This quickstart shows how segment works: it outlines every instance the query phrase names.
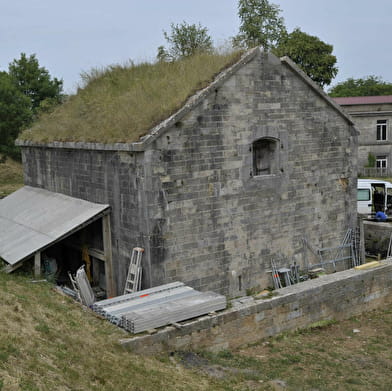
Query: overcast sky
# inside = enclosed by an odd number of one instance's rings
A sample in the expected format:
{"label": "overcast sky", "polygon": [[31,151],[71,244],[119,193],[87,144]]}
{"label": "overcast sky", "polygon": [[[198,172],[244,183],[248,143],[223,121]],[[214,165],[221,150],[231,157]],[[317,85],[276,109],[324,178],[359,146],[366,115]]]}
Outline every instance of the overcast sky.
{"label": "overcast sky", "polygon": [[[162,30],[170,31],[170,23],[200,23],[207,28],[217,46],[238,32],[237,0],[66,0],[0,0],[0,70],[7,70],[9,63],[23,52],[29,55],[35,53],[41,66],[46,67],[52,76],[63,79],[65,92],[73,93],[80,80],[80,73],[98,67],[125,62],[129,59],[135,61],[154,60],[158,46],[165,43]],[[309,34],[314,35],[334,46],[334,52],[338,60],[339,73],[333,84],[351,77],[357,78],[369,75],[381,76],[384,80],[392,82],[392,41],[391,36],[392,0],[271,0],[280,6],[287,27],[290,32],[296,27]]]}

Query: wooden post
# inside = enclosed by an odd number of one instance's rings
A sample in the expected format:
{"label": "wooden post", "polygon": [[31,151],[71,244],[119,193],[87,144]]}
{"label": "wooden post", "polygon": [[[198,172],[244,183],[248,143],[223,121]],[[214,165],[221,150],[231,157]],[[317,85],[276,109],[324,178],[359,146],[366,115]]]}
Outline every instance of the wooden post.
{"label": "wooden post", "polygon": [[35,277],[39,277],[41,274],[41,252],[39,251],[37,251],[34,256],[34,273]]}
{"label": "wooden post", "polygon": [[108,297],[112,297],[117,295],[114,277],[113,274],[112,251],[111,237],[110,218],[109,214],[102,217],[103,248],[104,246],[105,264],[106,288],[106,292]]}

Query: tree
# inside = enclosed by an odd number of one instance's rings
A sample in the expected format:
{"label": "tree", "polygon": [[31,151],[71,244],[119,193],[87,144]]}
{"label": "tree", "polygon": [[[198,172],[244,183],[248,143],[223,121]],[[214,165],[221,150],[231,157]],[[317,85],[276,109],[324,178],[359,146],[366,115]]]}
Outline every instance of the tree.
{"label": "tree", "polygon": [[31,122],[32,118],[31,104],[29,99],[17,89],[9,75],[5,72],[0,72],[0,152],[8,154],[15,157],[17,149],[14,145],[15,140],[19,134],[20,130]]}
{"label": "tree", "polygon": [[52,79],[48,71],[44,67],[40,67],[37,59],[34,54],[28,57],[22,52],[20,59],[16,60],[9,64],[9,72],[0,72],[0,152],[5,153],[13,157],[20,157],[18,148],[15,147],[14,143],[21,130],[29,125],[40,112],[44,111],[48,111],[61,102],[63,98],[62,89],[63,80]]}
{"label": "tree", "polygon": [[158,60],[163,61],[174,60],[187,57],[199,52],[210,52],[213,48],[212,40],[208,33],[208,29],[203,27],[199,24],[187,24],[185,21],[181,24],[171,24],[171,30],[170,34],[164,31],[164,37],[170,46],[167,50],[162,46],[159,47],[157,56]]}
{"label": "tree", "polygon": [[355,78],[350,78],[343,82],[337,84],[329,90],[330,96],[335,97],[365,96],[373,96],[388,95],[392,95],[392,83],[384,82],[381,77],[372,75],[364,78],[354,79]]}
{"label": "tree", "polygon": [[233,38],[233,42],[234,46],[246,47],[249,48],[261,45],[266,50],[276,46],[287,34],[286,28],[284,24],[284,18],[279,16],[281,9],[276,5],[271,3],[267,0],[239,0],[238,9],[238,13],[240,20],[240,25],[239,34]]}
{"label": "tree", "polygon": [[323,42],[318,37],[309,35],[297,28],[285,37],[273,51],[277,56],[288,56],[314,81],[322,87],[329,85],[338,72],[336,65],[337,58],[332,54],[333,46]]}
{"label": "tree", "polygon": [[15,60],[9,64],[9,69],[8,73],[18,90],[30,99],[32,112],[36,114],[39,110],[41,103],[47,100],[60,104],[63,98],[62,91],[63,81],[56,78],[52,79],[48,71],[44,67],[40,67],[35,54],[33,54],[28,57],[23,52],[19,60]]}

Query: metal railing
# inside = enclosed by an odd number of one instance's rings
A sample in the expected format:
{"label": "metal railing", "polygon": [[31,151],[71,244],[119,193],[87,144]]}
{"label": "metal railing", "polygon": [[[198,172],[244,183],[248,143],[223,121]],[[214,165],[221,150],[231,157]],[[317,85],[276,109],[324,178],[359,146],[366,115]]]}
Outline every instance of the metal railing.
{"label": "metal railing", "polygon": [[368,177],[390,177],[392,176],[392,172],[391,168],[371,167],[363,167],[361,170],[361,176]]}

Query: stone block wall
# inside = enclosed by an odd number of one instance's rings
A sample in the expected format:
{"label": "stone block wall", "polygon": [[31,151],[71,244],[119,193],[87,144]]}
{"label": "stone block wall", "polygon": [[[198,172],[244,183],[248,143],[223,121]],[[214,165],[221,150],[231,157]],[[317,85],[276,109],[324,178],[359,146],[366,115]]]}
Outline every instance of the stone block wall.
{"label": "stone block wall", "polygon": [[[233,74],[200,104],[153,142],[145,154],[145,162],[151,182],[146,185],[150,224],[157,240],[149,245],[152,259],[161,260],[152,266],[152,280],[158,282],[183,281],[196,289],[217,291],[233,297],[245,293],[248,288],[272,285],[269,271],[271,259],[289,258],[303,264],[303,236],[316,248],[338,246],[348,227],[355,227],[356,195],[356,135],[347,120],[343,117],[289,68],[274,57],[261,54]],[[273,175],[254,176],[253,170],[252,143],[264,136],[279,140],[278,169]]]}
{"label": "stone block wall", "polygon": [[[388,168],[392,158],[391,148],[392,130],[391,124],[392,118],[391,109],[392,111],[392,104],[384,103],[385,104],[353,105],[343,106],[344,110],[353,116],[356,128],[360,131],[359,139],[358,164],[360,174],[363,170],[361,169],[368,164],[368,154],[371,153],[376,156],[386,156],[388,160]],[[376,137],[377,135],[377,120],[387,120],[387,140],[383,141],[377,141]]]}
{"label": "stone block wall", "polygon": [[385,258],[387,255],[389,244],[390,239],[392,232],[392,223],[387,223],[371,221],[364,221],[364,230],[365,248],[367,252],[376,255],[380,254],[381,258]]}
{"label": "stone block wall", "polygon": [[203,349],[213,351],[225,349],[234,349],[286,331],[304,328],[316,322],[324,320],[342,320],[392,303],[392,262],[383,262],[382,266],[373,269],[361,271],[353,269],[325,276],[289,287],[278,290],[278,296],[265,300],[254,300],[250,298],[236,299],[232,308],[215,315],[205,316],[193,321],[183,322],[181,329],[170,326],[160,330],[156,334],[139,336],[121,340],[121,344],[132,352],[143,354],[154,354],[160,352],[166,352]]}
{"label": "stone block wall", "polygon": [[[144,175],[143,170],[143,165],[139,162],[137,153],[90,150],[81,148],[23,147],[24,184],[37,187],[98,203],[109,204],[111,208],[111,225],[114,274],[119,293],[123,291],[127,269],[133,247],[141,245],[145,242],[145,221],[142,207],[144,198],[141,186]],[[146,279],[149,270],[145,268]]]}
{"label": "stone block wall", "polygon": [[[46,146],[22,145],[26,184],[39,187],[96,202],[109,203],[112,209],[111,215],[114,271],[120,293],[123,286],[132,246],[145,247],[143,262],[143,288],[179,280],[199,290],[211,290],[233,297],[245,294],[247,289],[272,285],[269,262],[283,258],[303,264],[303,237],[316,248],[333,247],[340,243],[347,229],[356,225],[357,136],[349,121],[302,77],[288,65],[275,57],[259,52],[246,63],[238,67],[162,134],[136,152],[131,152],[132,145],[111,146],[77,143],[56,143]],[[271,175],[255,175],[253,160],[253,143],[261,138],[276,139],[275,170]]]}
{"label": "stone block wall", "polygon": [[[390,123],[392,119],[392,115],[374,112],[367,115],[369,116],[357,115],[353,116],[357,128],[360,132],[359,141],[358,161],[359,173],[363,172],[362,168],[368,164],[368,157],[369,153],[373,154],[375,157],[380,156],[385,156],[388,160],[388,166],[392,159],[391,147],[392,129]],[[376,130],[377,120],[384,120],[385,118],[389,123],[387,129],[387,140],[383,141],[377,141],[376,136]]]}

